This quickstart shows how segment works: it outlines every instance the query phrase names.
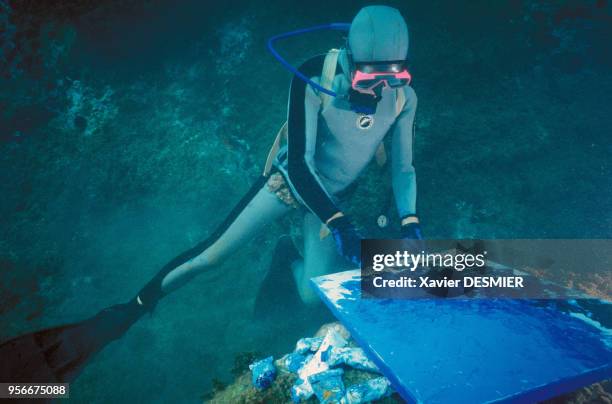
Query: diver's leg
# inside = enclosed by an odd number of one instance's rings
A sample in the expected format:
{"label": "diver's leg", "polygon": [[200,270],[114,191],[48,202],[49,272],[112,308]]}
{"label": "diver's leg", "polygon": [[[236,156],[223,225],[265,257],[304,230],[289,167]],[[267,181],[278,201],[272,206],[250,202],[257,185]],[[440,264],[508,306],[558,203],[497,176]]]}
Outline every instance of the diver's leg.
{"label": "diver's leg", "polygon": [[160,299],[166,294],[178,288],[203,270],[216,264],[242,243],[248,240],[262,225],[273,220],[288,211],[289,207],[279,200],[276,195],[270,192],[266,183],[266,178],[262,177],[256,182],[224,221],[211,236],[194,247],[184,252],[166,264],[136,295],[135,302],[146,310],[152,310]]}
{"label": "diver's leg", "polygon": [[264,185],[261,189],[231,223],[218,239],[214,242],[200,254],[179,265],[165,276],[162,281],[162,293],[166,294],[178,288],[203,271],[220,263],[232,252],[251,239],[254,234],[263,226],[287,212],[290,208],[284,203]]}
{"label": "diver's leg", "polygon": [[300,297],[304,303],[311,305],[317,303],[319,300],[316,295],[310,284],[311,278],[329,273],[336,272],[349,268],[351,265],[338,254],[332,235],[321,238],[320,233],[322,223],[316,216],[309,212],[304,216],[303,229],[304,249],[303,254],[305,259],[293,262],[292,268]]}

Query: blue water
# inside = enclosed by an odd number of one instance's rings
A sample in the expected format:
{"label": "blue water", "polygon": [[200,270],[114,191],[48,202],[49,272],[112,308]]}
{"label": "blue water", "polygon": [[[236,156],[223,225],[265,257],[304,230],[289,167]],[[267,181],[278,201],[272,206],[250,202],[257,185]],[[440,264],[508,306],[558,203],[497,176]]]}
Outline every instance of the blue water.
{"label": "blue water", "polygon": [[[101,308],[129,298],[168,260],[206,237],[257,176],[275,132],[285,118],[289,75],[265,51],[265,40],[272,34],[324,22],[349,21],[364,2],[225,2],[210,4],[197,1],[110,2],[102,6],[85,1],[63,6],[33,1],[27,11],[15,2],[0,2],[0,339],[89,316]],[[412,70],[419,101],[416,124],[415,159],[419,188],[419,210],[426,236],[434,238],[556,237],[587,238],[612,237],[611,106],[610,6],[604,2],[537,3],[528,1],[485,2],[389,2],[400,8],[410,25]],[[255,319],[251,309],[277,237],[296,227],[297,219],[288,217],[269,227],[222,266],[168,297],[153,315],[137,323],[124,338],[100,353],[71,388],[73,402],[166,402],[172,397],[181,402],[197,402],[210,388],[213,377],[230,383],[234,358],[239,352],[254,351],[276,354],[289,350],[298,337],[312,334],[329,315],[323,305],[313,312],[266,321]],[[354,217],[374,236],[392,236],[394,229],[378,230],[375,219],[381,212],[392,216],[389,173],[374,166],[365,173],[352,198]],[[280,48],[295,63],[344,42],[340,34],[329,33],[298,39]]]}

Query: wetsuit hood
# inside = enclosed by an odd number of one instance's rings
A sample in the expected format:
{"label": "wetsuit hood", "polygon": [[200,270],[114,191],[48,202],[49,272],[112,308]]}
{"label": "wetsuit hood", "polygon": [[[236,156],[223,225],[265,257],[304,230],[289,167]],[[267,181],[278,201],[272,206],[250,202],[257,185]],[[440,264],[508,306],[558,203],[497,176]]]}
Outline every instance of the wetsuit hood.
{"label": "wetsuit hood", "polygon": [[349,32],[348,44],[354,62],[397,61],[406,59],[408,54],[409,42],[408,28],[404,19],[397,9],[386,6],[368,6],[361,9],[352,21]]}

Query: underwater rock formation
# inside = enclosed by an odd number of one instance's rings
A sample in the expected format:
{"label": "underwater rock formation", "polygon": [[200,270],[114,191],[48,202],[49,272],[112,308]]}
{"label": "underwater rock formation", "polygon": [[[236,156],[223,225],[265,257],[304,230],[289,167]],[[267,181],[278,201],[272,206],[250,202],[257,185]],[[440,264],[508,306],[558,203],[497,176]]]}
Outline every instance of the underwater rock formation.
{"label": "underwater rock formation", "polygon": [[66,96],[68,103],[68,108],[61,118],[63,122],[64,129],[69,130],[73,129],[79,131],[85,136],[91,136],[97,131],[104,127],[105,124],[116,117],[118,110],[117,106],[112,102],[112,98],[114,91],[108,85],[101,89],[99,95],[93,88],[86,86],[81,80],[69,80],[69,85]]}

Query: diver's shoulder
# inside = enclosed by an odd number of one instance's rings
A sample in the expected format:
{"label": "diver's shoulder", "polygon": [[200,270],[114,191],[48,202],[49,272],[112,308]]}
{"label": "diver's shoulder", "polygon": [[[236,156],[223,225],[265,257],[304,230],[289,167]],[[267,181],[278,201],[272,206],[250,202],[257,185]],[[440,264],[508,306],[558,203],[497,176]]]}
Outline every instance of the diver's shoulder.
{"label": "diver's shoulder", "polygon": [[[319,94],[319,89],[314,86],[310,83],[306,83],[306,96],[315,99],[313,98],[318,98]],[[320,85],[320,76],[313,76],[309,77],[310,80],[317,85]]]}
{"label": "diver's shoulder", "polygon": [[[330,84],[324,87],[331,87],[328,89],[340,94],[344,94],[348,93],[348,90],[350,86],[350,83],[343,74],[336,74],[333,80]],[[321,76],[312,76],[308,78],[318,85],[321,85]],[[319,93],[319,89],[314,88],[312,85],[308,86],[317,94]]]}
{"label": "diver's shoulder", "polygon": [[318,74],[317,76],[313,76],[309,77],[310,80],[317,84],[320,84],[321,77]]}

